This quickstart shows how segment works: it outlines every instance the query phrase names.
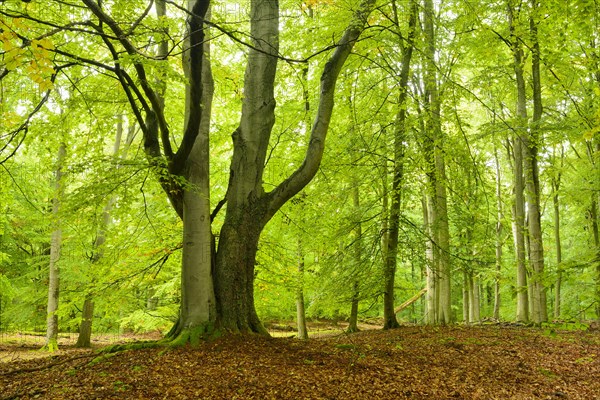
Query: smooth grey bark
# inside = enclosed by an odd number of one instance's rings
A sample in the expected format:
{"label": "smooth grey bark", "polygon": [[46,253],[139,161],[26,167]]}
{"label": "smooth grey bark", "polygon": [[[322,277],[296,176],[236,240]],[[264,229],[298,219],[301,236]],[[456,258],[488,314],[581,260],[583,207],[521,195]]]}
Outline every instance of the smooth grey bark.
{"label": "smooth grey bark", "polygon": [[554,293],[555,297],[554,302],[554,319],[560,319],[561,313],[561,302],[562,276],[563,272],[562,267],[562,247],[560,231],[560,200],[559,196],[561,183],[562,173],[561,171],[564,155],[561,145],[561,159],[560,166],[557,166],[556,151],[554,151],[554,157],[555,168],[559,169],[551,178],[553,207],[554,231],[553,229],[556,255],[557,274],[555,284]]}
{"label": "smooth grey bark", "polygon": [[496,172],[496,194],[497,200],[496,204],[497,210],[496,233],[495,250],[495,261],[496,269],[494,279],[494,301],[493,318],[499,321],[500,315],[501,296],[500,291],[500,279],[502,271],[503,241],[503,224],[502,222],[504,218],[503,210],[500,161],[499,160],[497,150],[494,149],[495,164]]}
{"label": "smooth grey bark", "polygon": [[282,205],[304,188],[316,174],[322,158],[325,140],[333,110],[335,89],[338,76],[353,46],[366,24],[366,18],[374,6],[374,0],[363,1],[325,66],[322,74],[319,103],[304,160],[301,166],[271,192],[265,193],[262,184],[265,157],[274,120],[275,101],[273,95],[275,73],[277,64],[279,13],[277,2],[254,0],[251,5],[251,32],[254,48],[249,50],[244,87],[244,96],[240,124],[233,135],[234,148],[227,197],[226,215],[219,239],[216,261],[216,278],[215,285],[220,326],[232,331],[266,333],[259,320],[254,307],[253,287],[255,259],[260,233],[266,224]]}
{"label": "smooth grey bark", "polygon": [[[352,288],[351,309],[349,319],[349,324],[347,330],[348,333],[359,332],[358,323],[358,314],[360,290],[360,283],[356,277],[352,284]],[[354,234],[353,255],[356,274],[360,270],[363,264],[362,239],[362,225],[360,219],[355,223]],[[360,196],[359,183],[357,179],[354,179],[352,193],[354,212],[356,216],[360,216]]]}
{"label": "smooth grey bark", "polygon": [[297,331],[297,338],[303,340],[308,339],[308,332],[306,323],[306,319],[304,295],[304,279],[305,259],[304,252],[301,240],[298,240],[298,279],[296,291],[296,309]]}
{"label": "smooth grey bark", "polygon": [[[204,52],[205,34],[204,22],[209,6],[209,0],[190,1],[188,23],[189,43],[184,56],[189,57],[188,96],[186,103],[186,122],[180,145],[175,152],[170,141],[171,136],[159,93],[148,78],[145,65],[139,61],[139,53],[123,28],[95,0],[81,0],[101,23],[94,26],[114,59],[114,72],[121,83],[144,135],[144,149],[149,162],[157,171],[157,176],[174,209],[184,221],[184,247],[192,236],[194,245],[184,250],[184,257],[191,261],[182,263],[182,293],[181,316],[170,333],[181,341],[188,341],[216,329],[232,332],[256,332],[268,334],[256,315],[253,290],[255,258],[260,234],[265,225],[280,208],[310,182],[318,170],[323,154],[325,141],[333,110],[337,79],[354,45],[366,25],[368,16],[375,5],[375,0],[363,0],[325,65],[321,78],[319,103],[302,165],[271,192],[265,192],[262,185],[265,158],[274,121],[275,100],[273,95],[278,56],[279,26],[279,9],[277,1],[253,0],[251,4],[251,41],[244,81],[244,95],[240,124],[232,136],[234,148],[226,197],[226,212],[218,242],[213,251],[210,218],[222,207],[222,201],[210,215],[207,211],[208,194],[205,177],[208,173],[208,136],[201,133],[208,124],[209,108],[205,102],[210,82],[206,81]],[[121,68],[115,41],[132,57],[132,67],[137,75],[135,79]],[[195,260],[208,260],[192,267],[187,267]],[[214,289],[214,302],[211,304],[210,286]],[[182,184],[181,176],[191,183]],[[110,30],[114,35],[107,35],[105,30]],[[193,195],[195,200],[186,201]]]}
{"label": "smooth grey bark", "polygon": [[50,245],[49,277],[48,284],[47,311],[47,319],[46,336],[44,349],[52,352],[58,349],[58,317],[57,313],[59,301],[59,287],[60,283],[59,274],[59,264],[61,256],[62,230],[60,213],[61,203],[64,196],[63,166],[66,155],[66,147],[65,143],[61,141],[58,151],[55,169],[53,187],[52,212],[52,229]]}
{"label": "smooth grey bark", "polygon": [[447,324],[452,321],[451,306],[451,279],[450,256],[450,238],[447,205],[446,180],[444,152],[444,136],[441,125],[441,103],[438,88],[437,68],[435,58],[436,48],[435,43],[434,16],[433,0],[424,0],[424,31],[426,43],[425,56],[426,65],[425,72],[425,79],[427,114],[426,128],[433,142],[433,173],[436,179],[431,183],[434,213],[430,217],[430,223],[435,233],[434,257],[436,261],[437,271],[439,281],[437,293],[438,299],[438,306],[436,318],[436,323]]}
{"label": "smooth grey bark", "polygon": [[516,125],[514,138],[512,142],[514,159],[513,186],[514,193],[513,216],[513,232],[517,265],[517,301],[516,320],[520,322],[529,322],[529,306],[525,246],[525,208],[524,191],[525,185],[523,171],[523,149],[526,138],[527,124],[526,95],[526,88],[523,69],[523,51],[519,39],[515,34],[515,19],[513,7],[509,3],[508,12],[508,18],[511,35],[511,49],[514,61],[514,68],[517,86]]}
{"label": "smooth grey bark", "polygon": [[435,254],[433,249],[434,243],[434,231],[431,226],[430,217],[433,211],[432,198],[427,193],[423,193],[422,198],[422,207],[424,226],[424,231],[429,238],[426,242],[425,256],[426,266],[425,270],[426,286],[425,309],[425,320],[426,324],[431,325],[435,324],[437,320],[438,300],[438,284]]}
{"label": "smooth grey bark", "polygon": [[[184,71],[189,82],[186,86],[186,110],[184,132],[197,125],[196,138],[185,162],[182,174],[186,181],[183,191],[182,202],[183,235],[180,314],[176,330],[170,336],[182,335],[182,339],[186,340],[191,331],[195,333],[213,330],[216,319],[216,306],[213,282],[213,236],[211,227],[209,149],[210,120],[214,87],[210,61],[210,48],[209,41],[202,42],[202,54],[198,55],[191,48],[191,35],[186,41],[183,56]],[[188,31],[192,32],[195,26],[202,30],[200,21],[194,22],[191,15],[188,22]],[[191,13],[197,6],[197,1],[189,0],[188,9]],[[198,100],[200,94],[200,104],[191,104]],[[199,57],[201,60],[200,71],[198,67]],[[199,86],[201,86],[201,94],[197,93]],[[209,10],[205,16],[210,17]],[[200,122],[195,122],[199,116]]]}
{"label": "smooth grey bark", "polygon": [[544,284],[545,276],[543,242],[541,220],[540,189],[538,159],[538,150],[541,146],[540,127],[543,109],[542,102],[540,68],[540,47],[538,39],[537,28],[538,23],[537,19],[538,0],[531,0],[530,31],[531,38],[533,102],[533,109],[531,125],[527,131],[527,140],[523,143],[525,167],[524,171],[526,185],[525,189],[527,200],[528,233],[530,248],[529,256],[532,273],[531,279],[532,293],[532,318],[534,323],[539,324],[548,321],[546,288]]}
{"label": "smooth grey bark", "polygon": [[468,275],[469,301],[469,323],[477,323],[481,322],[480,311],[480,290],[479,277],[471,271]]}

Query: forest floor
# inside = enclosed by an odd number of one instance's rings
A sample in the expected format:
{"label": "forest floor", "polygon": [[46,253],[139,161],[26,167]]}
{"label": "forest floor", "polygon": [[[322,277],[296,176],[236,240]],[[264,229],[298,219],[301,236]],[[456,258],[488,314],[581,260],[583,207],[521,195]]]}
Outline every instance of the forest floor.
{"label": "forest floor", "polygon": [[230,336],[203,343],[197,348],[152,348],[119,352],[94,363],[97,352],[77,350],[64,345],[61,353],[28,359],[16,353],[32,351],[13,345],[0,345],[0,351],[14,351],[13,359],[0,362],[0,399],[345,399],[600,399],[600,333],[597,328],[589,331],[554,328],[536,329],[507,325],[472,326],[426,327],[411,326],[389,331],[373,330],[350,334],[338,333],[303,341],[287,337],[277,338]]}

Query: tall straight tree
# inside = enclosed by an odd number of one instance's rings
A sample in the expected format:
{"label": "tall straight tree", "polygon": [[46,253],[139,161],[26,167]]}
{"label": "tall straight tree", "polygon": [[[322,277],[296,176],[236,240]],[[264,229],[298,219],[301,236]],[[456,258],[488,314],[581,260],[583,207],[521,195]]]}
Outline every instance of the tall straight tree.
{"label": "tall straight tree", "polygon": [[532,120],[527,133],[527,139],[523,146],[524,152],[524,157],[528,221],[529,251],[529,257],[532,270],[532,314],[533,322],[537,324],[548,321],[546,289],[544,283],[544,262],[543,239],[541,221],[540,181],[539,177],[538,156],[539,149],[542,145],[541,141],[540,128],[542,120],[542,95],[540,69],[540,46],[538,38],[538,25],[540,18],[538,0],[530,0],[530,14],[529,19],[530,27],[532,70],[533,106]]}
{"label": "tall straight tree", "polygon": [[524,193],[523,158],[524,141],[526,140],[527,121],[526,96],[526,87],[524,75],[524,55],[520,39],[516,33],[516,11],[513,5],[509,0],[508,7],[508,17],[510,32],[510,38],[509,42],[514,62],[514,67],[517,89],[516,118],[516,125],[512,142],[513,166],[513,190],[514,194],[513,213],[513,231],[517,269],[517,302],[516,319],[520,322],[529,322],[529,305],[527,289],[527,275],[525,245],[525,206]]}
{"label": "tall straight tree", "polygon": [[[394,125],[394,162],[390,209],[388,227],[386,255],[384,273],[385,284],[384,289],[384,329],[398,328],[399,326],[394,309],[394,289],[396,269],[398,254],[398,244],[403,177],[404,173],[404,159],[407,124],[407,104],[409,85],[410,67],[414,45],[414,40],[418,8],[416,1],[412,0],[410,4],[410,10],[406,43],[400,42],[402,53],[401,70],[398,85],[399,92],[397,110]],[[395,25],[399,30],[398,10],[397,5],[394,0],[392,4],[395,20]]]}
{"label": "tall straight tree", "polygon": [[52,210],[52,229],[50,245],[49,275],[48,282],[47,319],[46,340],[44,348],[51,352],[58,349],[58,311],[60,285],[59,264],[61,256],[62,234],[61,218],[60,214],[61,210],[61,205],[64,195],[64,173],[63,169],[66,153],[66,146],[63,140],[59,145],[55,167],[53,187]]}
{"label": "tall straight tree", "polygon": [[451,293],[450,240],[447,204],[446,179],[444,152],[444,136],[441,123],[441,103],[438,86],[438,70],[436,62],[436,39],[434,26],[435,14],[432,0],[424,0],[423,9],[425,44],[424,56],[425,60],[425,94],[426,120],[425,129],[431,143],[430,170],[430,178],[431,208],[428,221],[432,231],[435,273],[438,280],[436,322],[443,324],[450,323],[452,319],[451,310]]}

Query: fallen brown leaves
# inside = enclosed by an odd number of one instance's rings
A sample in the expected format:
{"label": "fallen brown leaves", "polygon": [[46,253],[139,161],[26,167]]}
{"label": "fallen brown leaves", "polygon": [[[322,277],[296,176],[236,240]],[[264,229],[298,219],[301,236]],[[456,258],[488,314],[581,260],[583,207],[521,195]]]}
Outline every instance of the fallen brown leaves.
{"label": "fallen brown leaves", "polygon": [[0,399],[268,399],[559,399],[600,399],[600,333],[561,332],[554,336],[546,336],[542,331],[524,328],[489,326],[467,328],[406,327],[391,331],[374,331],[303,341],[293,339],[231,336],[203,344],[197,348],[139,350],[122,352],[92,366],[82,354],[0,364]]}

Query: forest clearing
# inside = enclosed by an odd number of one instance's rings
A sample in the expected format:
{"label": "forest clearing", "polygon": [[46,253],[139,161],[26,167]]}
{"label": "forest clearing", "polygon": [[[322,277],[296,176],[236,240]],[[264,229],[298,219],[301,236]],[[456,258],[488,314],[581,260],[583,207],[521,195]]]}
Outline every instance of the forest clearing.
{"label": "forest clearing", "polygon": [[404,327],[388,331],[374,330],[350,334],[340,333],[306,341],[290,338],[245,337],[236,335],[205,342],[194,348],[159,348],[124,351],[98,362],[91,361],[99,354],[85,350],[70,349],[59,356],[0,363],[0,399],[349,399],[600,399],[600,332],[580,330],[544,330],[521,327],[489,325],[470,327]]}

